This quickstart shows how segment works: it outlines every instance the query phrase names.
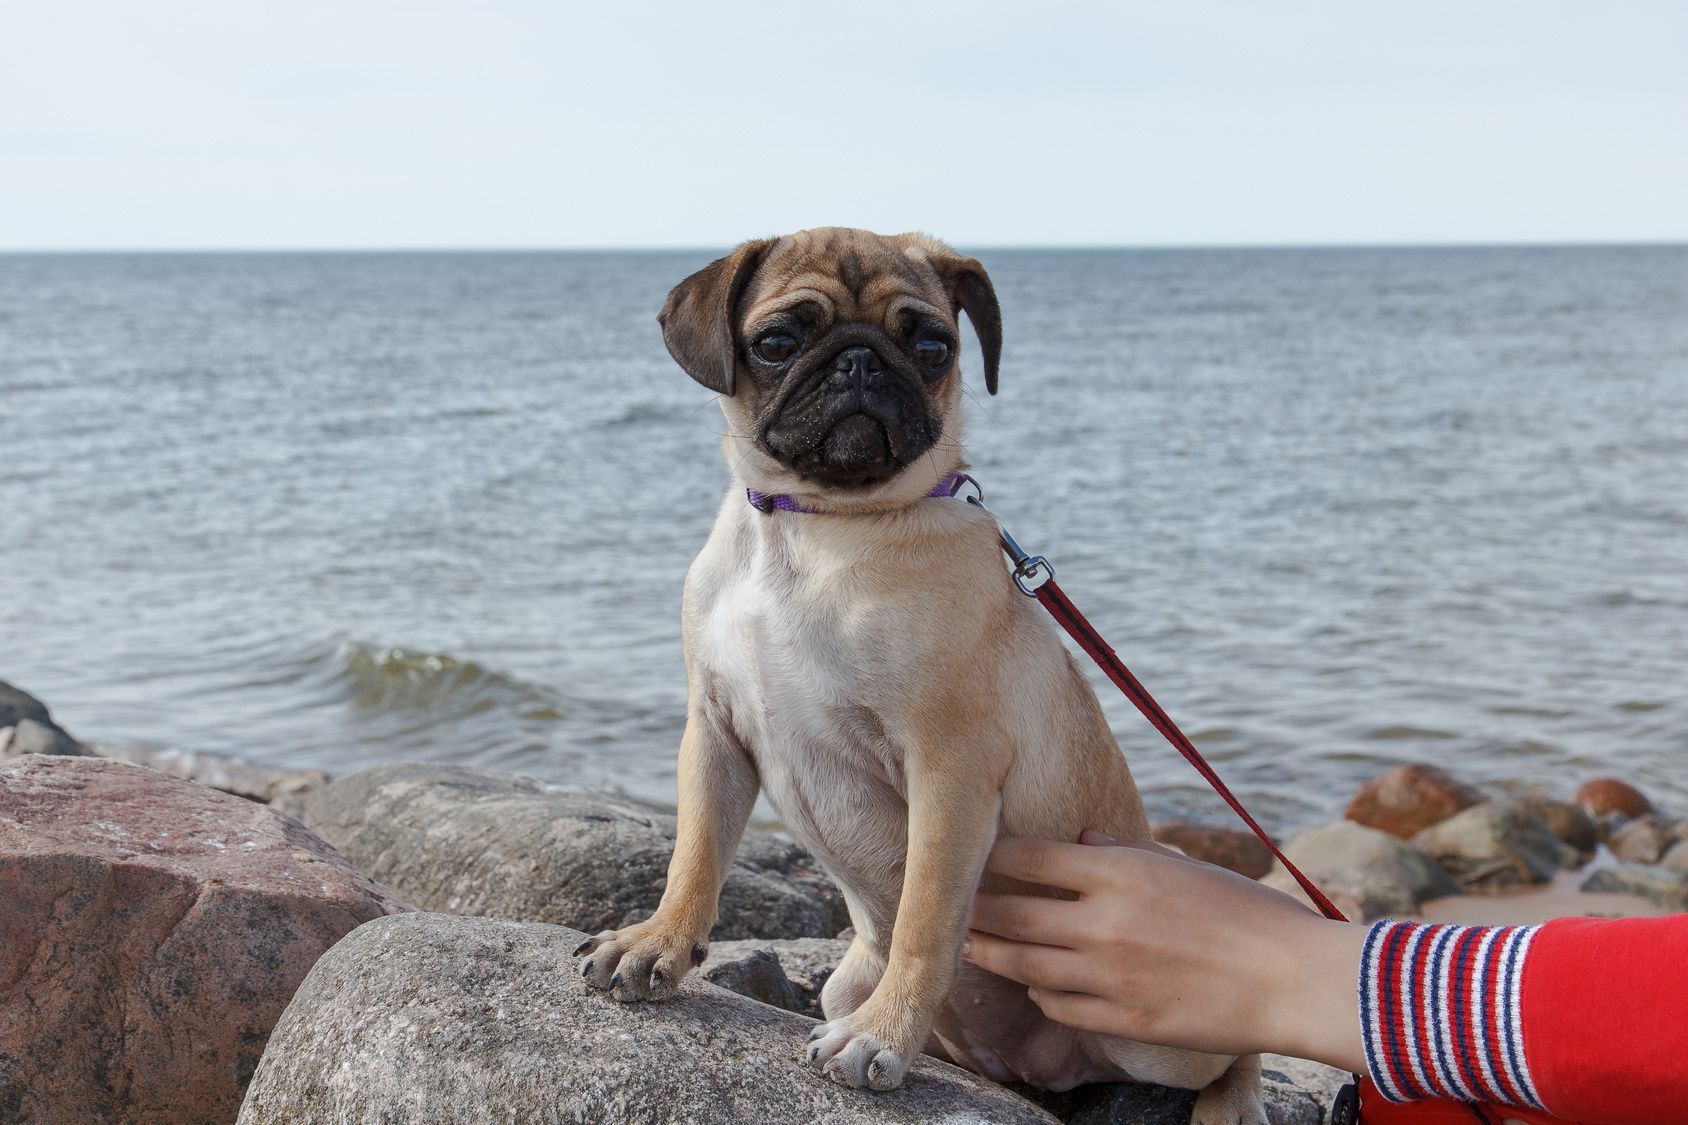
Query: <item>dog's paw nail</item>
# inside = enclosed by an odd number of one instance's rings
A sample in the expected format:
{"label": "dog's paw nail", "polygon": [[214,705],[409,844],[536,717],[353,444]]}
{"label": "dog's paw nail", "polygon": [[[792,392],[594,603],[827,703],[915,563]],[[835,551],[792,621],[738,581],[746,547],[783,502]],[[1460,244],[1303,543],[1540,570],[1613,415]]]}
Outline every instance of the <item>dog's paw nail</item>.
{"label": "dog's paw nail", "polygon": [[651,979],[651,985],[653,989],[665,988],[669,982],[668,976],[663,970],[657,969],[652,972]]}
{"label": "dog's paw nail", "polygon": [[589,951],[595,942],[595,938],[587,938],[574,949],[573,955],[578,956]]}
{"label": "dog's paw nail", "polygon": [[691,952],[692,959],[694,966],[701,965],[707,956],[707,944],[703,943],[693,944]]}
{"label": "dog's paw nail", "polygon": [[825,1025],[817,1025],[807,1034],[807,1041],[813,1042],[822,1036],[825,1032]]}
{"label": "dog's paw nail", "polygon": [[613,990],[618,989],[622,984],[624,979],[622,973],[617,972],[611,976],[610,987]]}
{"label": "dog's paw nail", "polygon": [[810,1045],[807,1050],[807,1056],[810,1061],[814,1061],[819,1057],[819,1045]]}
{"label": "dog's paw nail", "polygon": [[581,970],[582,976],[590,976],[595,963],[595,959],[589,959],[583,963]]}

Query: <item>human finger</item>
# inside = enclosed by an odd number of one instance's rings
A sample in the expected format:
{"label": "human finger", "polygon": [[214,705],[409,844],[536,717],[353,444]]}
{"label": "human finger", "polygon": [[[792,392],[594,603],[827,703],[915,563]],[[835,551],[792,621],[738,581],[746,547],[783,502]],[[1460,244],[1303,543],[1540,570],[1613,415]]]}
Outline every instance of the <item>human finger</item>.
{"label": "human finger", "polygon": [[1081,988],[1095,976],[1092,968],[1084,958],[1071,950],[1057,947],[1011,941],[978,931],[971,931],[963,951],[963,959],[987,971],[1032,987],[1062,990]]}
{"label": "human finger", "polygon": [[1017,941],[1075,948],[1073,938],[1083,936],[1084,928],[1075,914],[1083,909],[1079,904],[1068,900],[1026,895],[980,893],[975,898],[970,923],[970,928]]}
{"label": "human finger", "polygon": [[1068,1027],[1088,1031],[1119,1033],[1122,1013],[1118,1004],[1106,998],[1084,992],[1044,987],[1034,987],[1029,990],[1029,997],[1049,1019]]}
{"label": "human finger", "polygon": [[1082,892],[1099,882],[1097,867],[1098,853],[1097,848],[1024,837],[1004,837],[996,841],[987,860],[985,871],[1031,883]]}

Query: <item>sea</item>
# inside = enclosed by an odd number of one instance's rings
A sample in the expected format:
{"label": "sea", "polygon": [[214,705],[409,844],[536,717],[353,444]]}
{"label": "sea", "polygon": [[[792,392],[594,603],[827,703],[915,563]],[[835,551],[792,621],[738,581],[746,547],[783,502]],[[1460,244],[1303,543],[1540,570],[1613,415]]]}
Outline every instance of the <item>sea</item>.
{"label": "sea", "polygon": [[[682,578],[729,486],[717,403],[666,356],[654,317],[668,288],[720,251],[0,255],[0,677],[39,695],[80,739],[239,754],[269,765],[346,772],[395,759],[492,767],[670,802],[686,697],[678,627]],[[968,448],[990,505],[1021,542],[1052,559],[1065,589],[1270,827],[1283,831],[1337,814],[1359,782],[1398,762],[1430,762],[1478,784],[1567,795],[1586,777],[1618,774],[1688,814],[1688,246],[977,251],[995,281],[1006,323],[1000,395],[984,393],[974,338],[966,336]],[[1229,816],[1178,756],[1098,677],[1102,701],[1156,820]]]}

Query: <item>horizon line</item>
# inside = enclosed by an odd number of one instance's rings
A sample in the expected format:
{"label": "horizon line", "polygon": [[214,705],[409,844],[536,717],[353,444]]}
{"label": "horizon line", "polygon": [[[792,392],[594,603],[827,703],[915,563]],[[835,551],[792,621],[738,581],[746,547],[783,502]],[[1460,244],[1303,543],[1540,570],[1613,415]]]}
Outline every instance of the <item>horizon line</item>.
{"label": "horizon line", "polygon": [[[973,252],[1129,251],[1133,252],[1200,251],[1493,249],[1664,248],[1688,246],[1688,237],[1655,239],[1542,239],[1382,241],[1236,242],[1052,242],[954,243]],[[352,244],[291,246],[278,245],[216,246],[0,247],[0,256],[291,254],[309,255],[358,254],[484,254],[697,253],[730,249],[735,243],[679,243],[671,244],[566,244],[544,245],[495,244],[358,246]]]}

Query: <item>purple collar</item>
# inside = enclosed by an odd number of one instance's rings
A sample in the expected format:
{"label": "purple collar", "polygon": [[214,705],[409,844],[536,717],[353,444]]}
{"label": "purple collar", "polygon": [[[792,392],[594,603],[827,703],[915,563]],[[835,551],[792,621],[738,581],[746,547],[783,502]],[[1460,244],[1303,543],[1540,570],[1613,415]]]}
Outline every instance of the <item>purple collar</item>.
{"label": "purple collar", "polygon": [[[746,488],[747,498],[751,506],[765,513],[770,513],[775,510],[812,514],[824,514],[821,510],[801,505],[788,494],[768,494],[755,489]],[[969,478],[964,472],[950,472],[943,477],[925,497],[930,498],[953,497]]]}

